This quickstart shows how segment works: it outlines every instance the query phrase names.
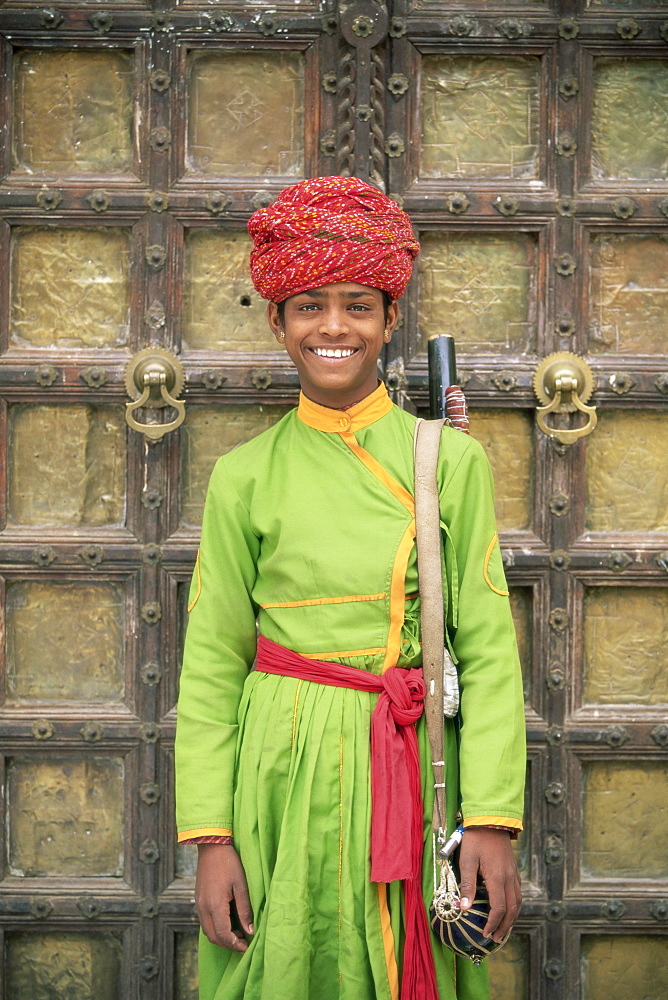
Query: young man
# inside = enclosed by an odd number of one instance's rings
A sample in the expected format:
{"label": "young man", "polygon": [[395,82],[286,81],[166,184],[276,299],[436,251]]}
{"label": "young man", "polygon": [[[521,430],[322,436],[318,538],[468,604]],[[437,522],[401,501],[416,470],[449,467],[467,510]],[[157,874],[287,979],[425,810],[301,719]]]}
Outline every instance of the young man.
{"label": "young man", "polygon": [[[379,191],[350,177],[310,179],[285,190],[273,205],[250,218],[254,286],[269,300],[268,323],[298,369],[302,390],[299,405],[271,429],[220,459],[212,475],[192,591],[177,726],[177,813],[179,840],[199,843],[196,900],[200,924],[200,996],[202,1000],[481,1000],[488,996],[486,971],[444,949],[427,927],[427,910],[433,890],[431,827],[433,776],[417,680],[421,661],[413,488],[413,417],[392,404],[377,376],[377,358],[396,327],[400,298],[419,250],[406,215]],[[466,829],[459,860],[463,906],[472,900],[478,875],[486,881],[492,907],[486,933],[498,940],[510,929],[520,909],[520,884],[509,840],[521,827],[525,759],[522,684],[494,520],[491,474],[481,446],[467,436],[445,427],[438,467],[446,569],[444,596],[449,644],[458,663],[461,692],[460,721],[446,725],[447,795],[451,821],[460,807]],[[422,872],[411,863],[411,809],[400,730],[415,724],[419,749],[424,837],[416,844]],[[369,738],[379,709],[385,712],[388,743]]]}

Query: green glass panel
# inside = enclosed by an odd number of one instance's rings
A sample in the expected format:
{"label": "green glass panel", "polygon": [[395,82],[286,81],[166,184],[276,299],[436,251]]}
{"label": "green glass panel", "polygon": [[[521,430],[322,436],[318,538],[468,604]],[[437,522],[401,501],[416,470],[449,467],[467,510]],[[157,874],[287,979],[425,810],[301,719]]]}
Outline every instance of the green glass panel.
{"label": "green glass panel", "polygon": [[188,67],[188,134],[187,167],[190,172],[208,175],[230,175],[254,177],[256,185],[263,175],[302,176],[304,172],[304,56],[295,52],[229,52],[191,54]]}
{"label": "green glass panel", "polygon": [[177,878],[194,878],[196,873],[197,863],[197,846],[188,844],[177,844],[175,856],[175,873]]}
{"label": "green glass panel", "polygon": [[422,59],[421,150],[420,176],[427,178],[533,178],[538,176],[540,77],[540,60],[535,57],[457,56],[431,55]]}
{"label": "green glass panel", "polygon": [[668,235],[656,233],[627,235],[609,234],[593,235],[591,242],[591,286],[588,337],[589,351],[635,355],[639,354],[664,355],[666,349],[665,336],[666,316],[668,312]]}
{"label": "green glass panel", "polygon": [[484,447],[492,468],[495,484],[495,508],[498,528],[502,531],[521,530],[530,528],[532,511],[533,451],[533,416],[525,410],[497,410],[474,410],[470,412],[471,433]]}
{"label": "green glass panel", "polygon": [[81,173],[113,174],[130,170],[132,166],[133,84],[133,54],[110,48],[53,51],[21,50],[14,56],[15,98],[13,168],[24,172]]}
{"label": "green glass panel", "polygon": [[9,827],[9,870],[12,875],[28,877],[59,876],[121,876],[123,871],[123,761],[117,758],[92,758],[83,760],[72,757],[52,757],[48,760],[16,758],[10,761],[7,776]]}
{"label": "green glass panel", "polygon": [[420,284],[418,351],[426,353],[427,339],[432,335],[445,332],[453,334],[461,353],[515,354],[535,352],[537,244],[534,235],[519,233],[441,233],[421,234],[422,251],[418,261]]}
{"label": "green glass panel", "polygon": [[121,406],[19,404],[9,409],[9,523],[16,524],[66,526],[122,525],[125,511],[126,465],[126,427]]}
{"label": "green glass panel", "polygon": [[198,936],[197,932],[181,932],[176,934],[175,943],[174,1000],[198,1000],[198,968],[197,964]]}
{"label": "green glass panel", "polygon": [[186,240],[185,259],[183,348],[194,350],[264,352],[282,349],[269,330],[266,303],[255,290],[249,275],[249,255],[251,244],[248,234],[206,229],[190,229]]}
{"label": "green glass panel", "polygon": [[120,701],[124,692],[124,594],[121,586],[107,582],[28,582],[16,581],[7,583],[7,694],[11,701],[67,701],[77,700],[95,702]]}
{"label": "green glass panel", "polygon": [[119,933],[106,931],[91,933],[53,932],[48,933],[10,932],[6,937],[5,997],[15,1000],[118,1000],[121,996],[122,939]]}
{"label": "green glass panel", "polygon": [[580,1000],[658,1000],[668,997],[668,939],[664,932],[660,935],[639,934],[585,935],[581,938],[581,985]]}
{"label": "green glass panel", "polygon": [[271,426],[291,408],[283,406],[239,405],[227,406],[192,407],[188,412],[182,434],[180,486],[181,490],[181,518],[183,523],[190,525],[199,525],[209,479],[214,465],[218,457],[254,437]]}
{"label": "green glass panel", "polygon": [[664,761],[622,761],[587,762],[583,764],[582,787],[582,852],[581,865],[583,876],[603,878],[664,878],[668,853],[668,764]]}
{"label": "green glass panel", "polygon": [[120,347],[128,344],[130,299],[130,230],[115,228],[94,228],[88,229],[15,227],[12,232],[11,267],[10,344],[17,347],[63,348]]}
{"label": "green glass panel", "polygon": [[584,704],[668,705],[668,672],[666,668],[666,650],[668,646],[668,588],[648,587],[596,587],[586,589],[584,604],[584,645],[583,700]]}
{"label": "green glass panel", "polygon": [[594,531],[668,532],[668,422],[664,413],[647,411],[619,410],[599,411],[597,429],[586,440],[586,529]]}
{"label": "green glass panel", "polygon": [[594,78],[592,128],[592,173],[595,178],[662,180],[668,178],[668,64],[664,58],[605,58],[594,60]]}
{"label": "green glass panel", "polygon": [[490,984],[490,1000],[529,1000],[529,961],[530,943],[527,935],[515,933],[501,950],[493,954],[486,962],[489,968]]}
{"label": "green glass panel", "polygon": [[527,704],[531,699],[531,678],[533,647],[532,637],[533,621],[533,587],[509,587],[511,608],[517,639],[523,678],[524,697]]}

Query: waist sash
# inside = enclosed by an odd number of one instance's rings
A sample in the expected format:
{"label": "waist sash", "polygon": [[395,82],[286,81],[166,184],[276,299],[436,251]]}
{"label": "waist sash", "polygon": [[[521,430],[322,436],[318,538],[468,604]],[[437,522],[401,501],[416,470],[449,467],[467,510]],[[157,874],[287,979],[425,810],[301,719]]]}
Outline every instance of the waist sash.
{"label": "waist sash", "polygon": [[438,995],[429,928],[422,892],[423,809],[418,742],[414,724],[423,712],[425,688],[421,669],[390,668],[380,676],[341,664],[309,659],[260,635],[258,643],[256,669],[264,672],[297,678],[323,684],[379,694],[371,719],[371,785],[372,807],[371,834],[371,882],[403,881],[405,907],[405,939],[401,994],[402,1000],[438,1000]]}

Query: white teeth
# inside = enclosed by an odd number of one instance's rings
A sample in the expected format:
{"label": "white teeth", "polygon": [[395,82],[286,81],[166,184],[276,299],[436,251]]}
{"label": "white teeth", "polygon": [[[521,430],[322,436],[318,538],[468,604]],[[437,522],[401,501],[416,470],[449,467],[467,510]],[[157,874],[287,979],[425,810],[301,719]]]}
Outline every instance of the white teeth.
{"label": "white teeth", "polygon": [[354,349],[337,349],[315,348],[313,349],[317,356],[332,358],[345,358],[349,357],[355,352]]}

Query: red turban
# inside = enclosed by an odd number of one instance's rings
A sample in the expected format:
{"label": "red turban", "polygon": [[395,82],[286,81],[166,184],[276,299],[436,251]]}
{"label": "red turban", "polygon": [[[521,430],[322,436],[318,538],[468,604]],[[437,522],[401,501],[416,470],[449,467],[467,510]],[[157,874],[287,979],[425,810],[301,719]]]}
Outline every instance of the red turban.
{"label": "red turban", "polygon": [[377,189],[355,178],[332,176],[308,179],[284,189],[273,204],[254,213],[249,220],[248,227],[254,246],[250,256],[251,276],[256,289],[264,298],[277,302],[304,291],[330,283],[351,281],[384,290],[395,300],[402,295],[410,278],[413,260],[419,255],[419,245],[413,235],[409,217],[397,204]]}

